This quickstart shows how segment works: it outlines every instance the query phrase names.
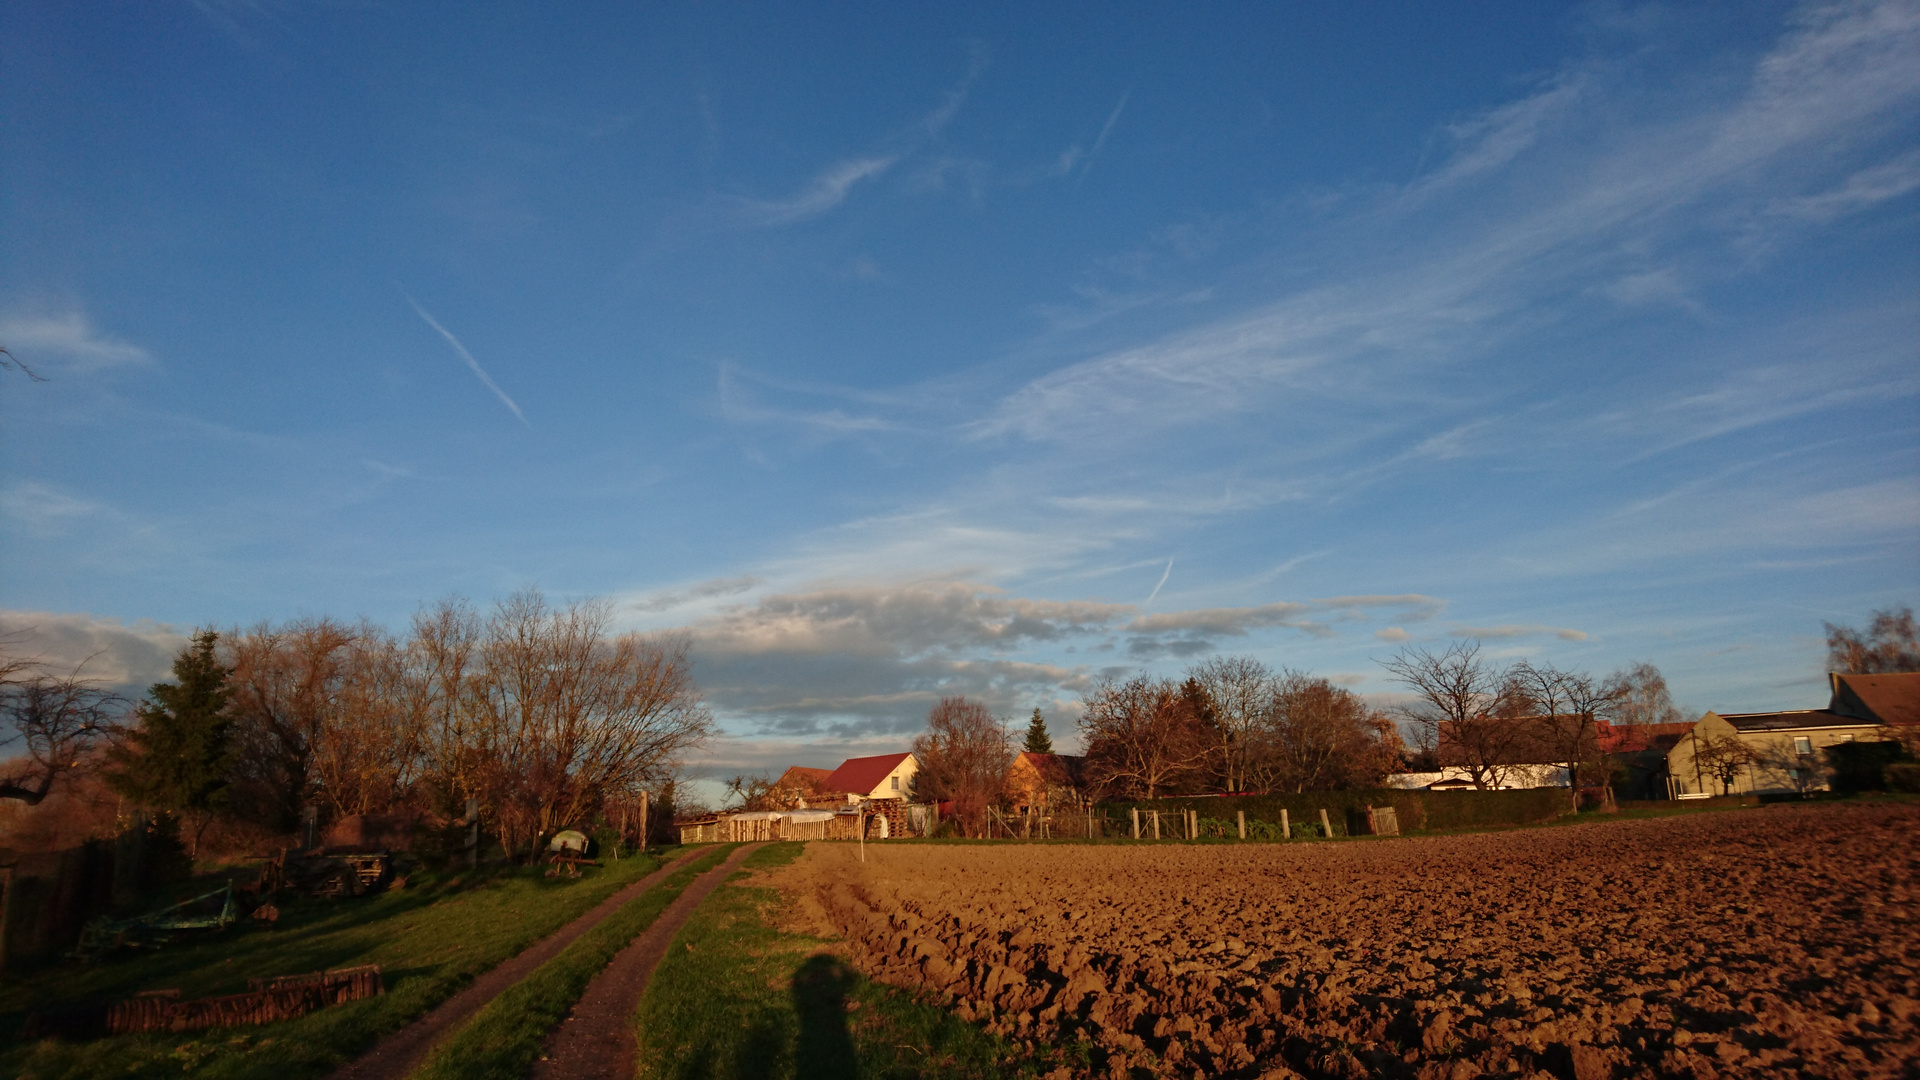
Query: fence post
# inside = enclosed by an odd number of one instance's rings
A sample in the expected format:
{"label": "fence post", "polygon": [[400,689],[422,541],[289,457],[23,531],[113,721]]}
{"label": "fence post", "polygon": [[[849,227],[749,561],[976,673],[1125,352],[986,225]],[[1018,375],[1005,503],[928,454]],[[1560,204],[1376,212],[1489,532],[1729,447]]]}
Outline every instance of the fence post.
{"label": "fence post", "polygon": [[466,805],[466,813],[469,825],[469,834],[467,841],[470,868],[477,867],[477,858],[480,841],[479,812],[479,801],[474,798],[468,798]]}
{"label": "fence post", "polygon": [[1132,835],[1132,839],[1136,840],[1140,839],[1140,826],[1139,811],[1137,806],[1131,809]]}
{"label": "fence post", "polygon": [[1291,833],[1288,809],[1282,808],[1281,813],[1281,821],[1283,832],[1283,839],[1287,840],[1291,840]]}
{"label": "fence post", "polygon": [[1187,812],[1188,818],[1188,838],[1191,840],[1197,840],[1198,836],[1198,810],[1190,810]]}
{"label": "fence post", "polygon": [[1237,821],[1238,837],[1241,841],[1246,839],[1246,826],[1244,810],[1236,811]]}
{"label": "fence post", "polygon": [[639,847],[643,852],[646,847],[648,838],[650,797],[648,792],[643,789],[640,793],[640,811],[639,834],[640,840]]}
{"label": "fence post", "polygon": [[1319,811],[1319,815],[1324,835],[1330,839],[1334,836],[1326,808],[1322,807]]}
{"label": "fence post", "polygon": [[1161,833],[1160,812],[1156,809],[1151,812],[1151,819],[1153,838],[1157,841],[1161,839]]}

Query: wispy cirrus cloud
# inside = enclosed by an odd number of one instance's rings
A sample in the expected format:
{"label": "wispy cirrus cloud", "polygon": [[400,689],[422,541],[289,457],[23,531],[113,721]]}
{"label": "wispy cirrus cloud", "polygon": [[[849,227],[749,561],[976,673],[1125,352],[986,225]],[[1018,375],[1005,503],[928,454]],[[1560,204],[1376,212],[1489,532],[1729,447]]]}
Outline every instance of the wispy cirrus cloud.
{"label": "wispy cirrus cloud", "polygon": [[854,158],[835,163],[818,173],[806,187],[785,198],[764,200],[742,199],[740,203],[743,216],[753,223],[764,225],[790,224],[819,216],[843,203],[855,185],[883,174],[902,158],[898,154]]}
{"label": "wispy cirrus cloud", "polygon": [[987,65],[984,51],[977,43],[970,48],[969,68],[960,81],[943,95],[940,103],[901,134],[887,141],[893,148],[845,158],[819,170],[807,184],[787,197],[767,199],[736,197],[734,202],[742,219],[750,224],[765,226],[789,225],[821,216],[843,204],[857,185],[879,178],[941,133],[962,108],[974,84]]}
{"label": "wispy cirrus cloud", "polygon": [[443,337],[467,365],[476,377],[526,426],[530,425],[517,403],[499,387],[490,375],[471,354],[460,340],[422,307],[410,296],[405,296],[408,303],[424,322]]}
{"label": "wispy cirrus cloud", "polygon": [[1808,186],[1857,157],[1883,152],[1889,126],[1920,108],[1919,17],[1911,3],[1891,2],[1813,8],[1767,53],[1757,59],[1737,92],[1690,83],[1654,99],[1628,92],[1643,80],[1635,59],[1591,59],[1551,76],[1535,93],[1454,126],[1455,150],[1434,172],[1381,196],[1352,198],[1325,235],[1341,284],[1311,286],[1256,308],[1065,366],[1010,392],[968,430],[972,437],[1075,440],[1166,430],[1279,407],[1303,422],[1312,409],[1371,410],[1383,395],[1481,357],[1503,336],[1558,306],[1548,300],[1610,272],[1618,300],[1689,306],[1691,284],[1677,268],[1627,265],[1627,253],[1665,247],[1686,236],[1729,247],[1796,206],[1806,217],[1911,191],[1912,152],[1848,173],[1847,182],[1797,203]]}
{"label": "wispy cirrus cloud", "polygon": [[629,606],[634,610],[648,613],[668,611],[702,601],[709,601],[742,594],[763,583],[763,579],[753,575],[743,575],[700,582],[683,588],[655,592],[630,602]]}
{"label": "wispy cirrus cloud", "polygon": [[85,372],[120,366],[154,362],[152,354],[144,348],[100,332],[86,313],[77,307],[57,313],[16,312],[0,318],[0,342],[32,366],[37,365],[41,356],[56,356],[69,371]]}
{"label": "wispy cirrus cloud", "polygon": [[1589,635],[1582,630],[1530,624],[1503,624],[1494,626],[1460,626],[1451,630],[1454,637],[1485,639],[1509,639],[1548,636],[1567,641],[1585,641]]}

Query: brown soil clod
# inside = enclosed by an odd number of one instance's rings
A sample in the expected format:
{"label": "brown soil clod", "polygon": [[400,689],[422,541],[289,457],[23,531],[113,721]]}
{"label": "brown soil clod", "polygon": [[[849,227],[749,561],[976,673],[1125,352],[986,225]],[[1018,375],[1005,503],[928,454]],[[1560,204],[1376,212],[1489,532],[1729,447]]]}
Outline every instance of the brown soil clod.
{"label": "brown soil clod", "polygon": [[835,845],[819,845],[769,879],[845,942],[850,959],[876,979],[938,996],[1010,1039],[1091,1042],[1096,1075],[1229,1076],[1547,1077],[1581,1080],[1634,1076],[1902,1076],[1920,1056],[1920,1016],[1909,992],[1920,980],[1919,861],[1920,806],[1842,803],[1348,846],[1249,845],[1190,847],[899,845],[868,852],[867,864]]}

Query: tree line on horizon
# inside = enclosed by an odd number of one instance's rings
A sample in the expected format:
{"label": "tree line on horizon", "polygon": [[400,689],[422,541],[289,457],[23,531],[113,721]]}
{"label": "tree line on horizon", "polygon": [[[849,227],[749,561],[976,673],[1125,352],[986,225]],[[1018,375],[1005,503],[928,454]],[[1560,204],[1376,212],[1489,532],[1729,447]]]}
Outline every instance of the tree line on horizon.
{"label": "tree line on horizon", "polygon": [[[19,653],[20,637],[0,641],[0,806],[35,807],[81,778],[125,807],[153,810],[182,822],[196,835],[218,820],[279,834],[296,828],[303,806],[320,806],[330,818],[401,811],[452,818],[472,800],[503,847],[516,852],[555,830],[608,815],[641,792],[671,785],[680,759],[713,731],[694,679],[685,636],[613,634],[609,604],[591,599],[557,607],[528,589],[495,603],[484,615],[459,598],[424,607],[403,633],[322,618],[198,633],[173,663],[173,681],[154,684],[141,702],[126,701],[78,668],[63,672]],[[1327,679],[1238,657],[1211,657],[1174,680],[1143,673],[1104,680],[1085,696],[1079,722],[1088,780],[1099,798],[1131,798],[1218,791],[1313,790],[1365,786],[1403,768],[1435,765],[1442,750],[1480,786],[1495,786],[1520,737],[1544,742],[1564,761],[1598,770],[1607,765],[1591,752],[1596,720],[1632,725],[1680,720],[1657,668],[1641,663],[1602,679],[1524,661],[1501,667],[1465,641],[1437,651],[1406,648],[1384,665],[1411,693],[1410,704],[1388,713]],[[920,756],[923,796],[953,801],[975,822],[1002,799],[1014,751],[1011,729],[977,701],[947,697],[934,707],[913,749]],[[1920,670],[1920,646],[1911,607],[1877,611],[1864,631],[1826,623],[1829,670],[1864,674]],[[1024,748],[1049,753],[1052,741],[1036,708]]]}
{"label": "tree line on horizon", "polygon": [[[1635,663],[1602,677],[1526,660],[1503,666],[1486,655],[1478,641],[1462,641],[1437,649],[1407,647],[1382,664],[1411,697],[1395,710],[1380,709],[1326,678],[1288,669],[1273,670],[1252,657],[1216,656],[1191,667],[1178,679],[1144,673],[1105,679],[1083,698],[1079,723],[1086,797],[1095,801],[1241,792],[1346,790],[1374,786],[1396,772],[1456,768],[1478,789],[1499,788],[1517,762],[1568,765],[1570,787],[1615,782],[1621,767],[1601,747],[1599,724],[1629,729],[1686,721],[1657,666]],[[1006,805],[1014,738],[1009,726],[978,701],[951,696],[936,703],[913,749],[920,762],[914,796],[950,802],[967,835],[981,835],[989,809]],[[1878,611],[1865,632],[1827,623],[1829,670],[1856,673],[1920,670],[1920,655],[1911,608]],[[1039,709],[1035,709],[1024,749],[1043,753],[1052,750]],[[1705,748],[1708,761],[1750,753],[1743,745]]]}
{"label": "tree line on horizon", "polygon": [[[126,804],[175,820],[192,846],[216,822],[245,833],[285,834],[299,827],[304,808],[315,806],[325,818],[402,813],[446,819],[461,818],[472,801],[489,831],[509,854],[532,849],[545,835],[592,820],[673,779],[680,759],[712,731],[712,720],[693,681],[687,639],[676,635],[613,634],[610,604],[599,599],[552,605],[538,591],[524,590],[497,602],[484,615],[463,599],[449,599],[422,609],[402,636],[374,624],[305,619],[226,632],[200,630],[174,662],[172,681],[154,684],[140,703],[125,703],[75,677],[34,680],[18,662],[4,690],[8,721],[28,753],[0,794],[37,804],[67,772],[86,771]],[[65,717],[52,715],[40,699],[63,688],[74,703]]]}

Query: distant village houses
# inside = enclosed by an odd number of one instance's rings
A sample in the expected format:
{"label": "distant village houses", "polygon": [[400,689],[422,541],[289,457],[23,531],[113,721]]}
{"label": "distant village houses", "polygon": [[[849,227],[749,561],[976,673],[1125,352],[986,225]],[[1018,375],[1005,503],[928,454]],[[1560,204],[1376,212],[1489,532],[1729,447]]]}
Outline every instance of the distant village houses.
{"label": "distant village houses", "polygon": [[1830,699],[1826,708],[1749,713],[1706,712],[1665,754],[1671,797],[1686,799],[1722,795],[1806,793],[1830,788],[1830,749],[1845,743],[1909,741],[1920,731],[1920,673],[1862,675],[1830,673]]}

